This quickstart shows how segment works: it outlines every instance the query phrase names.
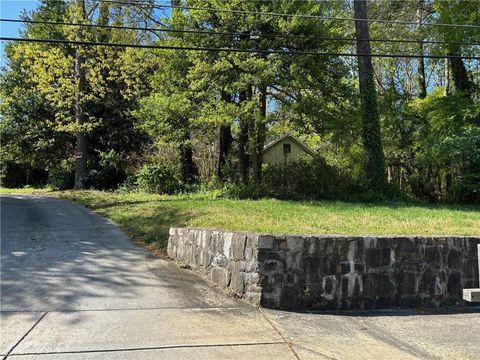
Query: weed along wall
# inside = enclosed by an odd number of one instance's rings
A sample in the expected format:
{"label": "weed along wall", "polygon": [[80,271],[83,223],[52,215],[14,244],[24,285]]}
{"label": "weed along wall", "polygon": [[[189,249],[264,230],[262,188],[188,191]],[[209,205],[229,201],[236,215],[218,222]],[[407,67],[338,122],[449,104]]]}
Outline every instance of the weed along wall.
{"label": "weed along wall", "polygon": [[209,280],[237,295],[257,305],[268,307],[288,309],[366,309],[400,307],[433,307],[462,303],[462,289],[476,287],[478,283],[477,246],[480,242],[480,237],[354,237],[332,236],[277,236],[202,229],[171,228],[167,253],[179,263],[187,266],[207,276]]}

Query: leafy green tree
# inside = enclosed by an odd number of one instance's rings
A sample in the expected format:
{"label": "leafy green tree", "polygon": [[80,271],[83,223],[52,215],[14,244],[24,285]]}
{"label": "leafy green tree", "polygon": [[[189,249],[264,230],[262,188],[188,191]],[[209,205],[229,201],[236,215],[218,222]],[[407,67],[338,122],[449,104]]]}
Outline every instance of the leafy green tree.
{"label": "leafy green tree", "polygon": [[195,180],[197,173],[193,160],[192,137],[195,127],[195,117],[199,108],[189,84],[188,73],[190,63],[184,53],[165,50],[155,52],[158,69],[150,80],[153,91],[147,96],[141,99],[138,108],[134,113],[140,121],[138,126],[152,137],[155,142],[176,144],[179,152],[181,178],[184,183],[190,183]]}
{"label": "leafy green tree", "polygon": [[413,123],[413,142],[412,146],[415,150],[414,162],[412,166],[414,170],[409,180],[412,191],[418,195],[435,199],[445,198],[455,184],[460,186],[465,178],[478,177],[480,168],[480,154],[478,144],[478,128],[476,124],[480,116],[480,107],[478,103],[473,103],[461,93],[447,96],[439,88],[425,98],[416,100],[409,103],[405,110],[404,117]]}
{"label": "leafy green tree", "polygon": [[[322,119],[322,123],[334,122],[333,103],[338,103],[338,97],[348,93],[348,82],[341,81],[348,69],[339,59],[310,55],[233,53],[232,52],[196,52],[188,53],[193,62],[189,74],[193,80],[192,84],[204,115],[200,119],[211,123],[214,118],[220,131],[233,126],[237,135],[239,172],[245,179],[249,166],[252,180],[258,183],[261,177],[262,153],[274,113],[290,111],[294,107],[312,116],[308,120],[319,119],[322,113],[330,115],[328,119]],[[315,50],[332,51],[339,50],[343,45],[325,41],[324,37],[337,35],[340,30],[336,25],[326,21],[304,18],[282,18],[256,15],[252,13],[224,13],[193,11],[185,14],[184,22],[194,29],[239,34],[234,36],[193,36],[187,36],[182,39],[198,46],[226,48],[267,49],[283,49],[287,52]],[[274,2],[212,1],[187,1],[187,5],[259,12],[282,12],[317,15],[336,10],[336,4],[318,3],[313,1],[299,2],[280,1]],[[333,84],[340,82],[339,92]]]}
{"label": "leafy green tree", "polygon": [[[480,21],[480,11],[476,2],[466,1],[434,1],[434,7],[438,15],[438,22],[449,24],[478,24]],[[445,46],[447,55],[460,56],[474,49],[459,44],[465,42],[478,40],[479,33],[478,29],[465,27],[461,28],[455,27],[438,27],[438,38],[451,43]],[[452,72],[452,76],[456,90],[468,97],[473,96],[473,90],[471,81],[463,59],[459,58],[453,58],[449,60]]]}
{"label": "leafy green tree", "polygon": [[[68,48],[61,46],[55,47],[46,45],[42,47],[38,45],[27,43],[11,43],[6,45],[5,54],[7,61],[6,67],[2,69],[0,86],[2,115],[1,120],[2,156],[3,161],[11,160],[31,168],[53,169],[71,161],[68,157],[68,153],[73,153],[73,138],[72,134],[64,130],[64,122],[61,116],[61,111],[57,111],[57,106],[64,108],[57,100],[62,92],[65,99],[70,97],[72,83],[69,79],[72,73],[67,64],[72,60]],[[38,21],[62,21],[68,11],[67,3],[56,1],[43,1],[38,8],[31,14],[31,18]],[[64,39],[61,29],[41,24],[28,24],[21,35],[25,37]],[[51,82],[56,85],[49,91],[45,91]],[[30,18],[29,14],[24,14],[23,18]]]}
{"label": "leafy green tree", "polygon": [[366,173],[367,179],[371,185],[381,189],[385,183],[385,176],[384,157],[382,141],[380,131],[380,123],[378,111],[377,96],[374,80],[374,71],[370,53],[369,30],[367,19],[368,19],[367,0],[354,0],[354,13],[356,19],[363,19],[366,21],[355,21],[357,44],[358,63],[359,71],[359,85],[362,102],[362,114],[363,140],[366,158]]}
{"label": "leafy green tree", "polygon": [[[139,150],[146,139],[133,125],[134,119],[131,113],[137,99],[131,95],[137,93],[147,68],[148,61],[143,62],[141,66],[130,60],[135,58],[130,51],[121,48],[89,47],[76,48],[67,44],[41,44],[24,42],[8,44],[7,49],[8,67],[2,70],[2,105],[6,115],[2,127],[2,133],[11,135],[5,138],[7,147],[25,154],[17,159],[27,159],[31,157],[28,152],[29,148],[57,144],[58,148],[38,154],[44,161],[36,161],[38,165],[50,169],[60,164],[72,166],[72,162],[77,161],[76,187],[85,186],[89,173],[78,170],[87,166],[91,170],[101,167],[101,154],[114,149],[125,161],[131,153]],[[107,41],[141,42],[149,40],[144,33],[114,29],[75,27],[70,25],[28,24],[22,36],[28,38],[67,40]],[[97,25],[126,24],[145,16],[122,7],[94,1],[79,4],[85,6],[84,22]],[[45,0],[33,13],[23,16],[37,20],[60,22],[78,22],[78,3]],[[19,105],[26,102],[26,95],[41,106],[26,113]],[[32,132],[38,135],[37,144],[28,141],[31,146],[14,146],[27,142],[25,134]],[[26,132],[16,132],[15,127],[23,127]],[[76,160],[72,148],[76,143]],[[44,139],[42,134],[49,134],[48,140]]]}

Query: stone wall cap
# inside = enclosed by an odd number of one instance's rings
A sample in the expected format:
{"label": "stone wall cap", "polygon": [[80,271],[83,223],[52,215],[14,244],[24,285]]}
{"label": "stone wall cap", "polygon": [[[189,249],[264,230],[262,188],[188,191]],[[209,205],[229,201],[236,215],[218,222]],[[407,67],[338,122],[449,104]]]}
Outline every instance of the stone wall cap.
{"label": "stone wall cap", "polygon": [[377,235],[373,234],[357,235],[333,234],[289,234],[252,232],[244,231],[228,230],[216,228],[184,227],[172,227],[169,232],[172,234],[177,230],[215,231],[225,233],[231,233],[240,235],[255,236],[272,236],[276,238],[283,238],[293,236],[308,238],[330,239],[335,238],[341,240],[353,241],[367,238],[384,239],[438,239],[452,238],[461,239],[473,239],[480,240],[480,236],[438,234],[434,235],[420,235],[416,234],[406,235],[397,235],[393,234],[389,235]]}
{"label": "stone wall cap", "polygon": [[240,235],[250,236],[255,235],[253,236],[268,235],[273,235],[271,234],[261,233],[255,232],[241,231],[233,230],[229,230],[217,228],[203,227],[204,228],[196,227],[172,227],[171,226],[170,231],[172,231],[172,229],[177,230],[184,230],[189,231],[187,230],[204,231],[212,231],[224,233],[230,233]]}

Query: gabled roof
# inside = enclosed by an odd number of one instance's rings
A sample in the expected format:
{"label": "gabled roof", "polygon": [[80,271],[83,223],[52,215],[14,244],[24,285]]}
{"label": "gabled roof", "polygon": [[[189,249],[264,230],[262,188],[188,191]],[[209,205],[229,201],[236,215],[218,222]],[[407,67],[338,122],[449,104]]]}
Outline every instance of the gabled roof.
{"label": "gabled roof", "polygon": [[264,147],[263,152],[265,152],[269,149],[273,147],[284,140],[288,139],[293,142],[295,143],[307,153],[312,156],[315,157],[317,154],[310,148],[305,144],[292,135],[290,134],[286,134],[284,135],[278,139],[269,143],[265,146]]}

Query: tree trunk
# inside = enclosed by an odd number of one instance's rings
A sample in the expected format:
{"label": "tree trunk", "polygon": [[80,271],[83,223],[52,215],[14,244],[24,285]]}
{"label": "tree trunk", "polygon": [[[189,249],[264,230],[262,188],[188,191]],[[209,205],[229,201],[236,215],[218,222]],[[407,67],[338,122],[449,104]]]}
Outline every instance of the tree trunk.
{"label": "tree trunk", "polygon": [[[76,88],[75,109],[75,117],[76,125],[80,127],[76,134],[75,166],[75,171],[74,188],[79,189],[83,188],[86,174],[87,154],[88,145],[85,131],[80,128],[85,122],[86,118],[82,103],[86,86],[86,81],[85,70],[83,66],[84,60],[81,47],[77,47],[75,54],[75,75],[77,90]],[[85,5],[83,0],[77,0],[77,5],[81,10],[82,20],[85,20]],[[83,39],[83,30],[80,28],[77,33],[78,40]]]}
{"label": "tree trunk", "polygon": [[193,150],[192,150],[190,134],[187,132],[184,137],[183,142],[179,146],[179,153],[181,168],[181,179],[184,184],[191,184],[195,182],[198,174],[198,170],[193,160]]}
{"label": "tree trunk", "polygon": [[[452,72],[452,77],[456,90],[463,93],[467,97],[471,98],[472,92],[471,84],[468,78],[467,72],[463,60],[459,57],[449,59]],[[449,46],[448,54],[455,56],[461,56],[461,51],[459,45],[454,44]]]}
{"label": "tree trunk", "polygon": [[447,97],[450,93],[450,73],[449,68],[450,70],[449,63],[449,59],[447,58],[445,58],[444,70],[445,84],[444,89],[445,87],[445,94]]}
{"label": "tree trunk", "polygon": [[[427,95],[427,91],[425,71],[425,64],[423,56],[424,54],[424,45],[423,43],[424,37],[422,33],[422,38],[419,47],[419,55],[422,56],[418,58],[418,87],[419,85],[418,94],[419,98],[424,99]],[[419,21],[420,27],[420,33],[421,31],[421,25],[423,21],[425,9],[424,8],[424,1],[420,0],[418,9],[417,10],[417,16]]]}
{"label": "tree trunk", "polygon": [[225,180],[225,173],[224,168],[226,164],[228,157],[230,153],[231,147],[233,141],[230,124],[220,126],[219,133],[219,154],[217,171],[217,175],[220,180]]}
{"label": "tree trunk", "polygon": [[256,122],[252,155],[252,160],[253,180],[254,184],[260,184],[262,176],[263,150],[264,145],[266,136],[266,93],[266,86],[261,86],[258,93],[259,107],[259,116]]}
{"label": "tree trunk", "polygon": [[[424,58],[420,57],[418,60],[418,83],[419,89],[418,94],[419,98],[424,99],[427,95],[427,88],[426,84],[425,67]],[[423,55],[424,53],[423,43],[421,43],[420,46],[420,55]]]}
{"label": "tree trunk", "polygon": [[453,176],[452,175],[452,171],[451,167],[448,167],[447,170],[445,178],[445,193],[449,193],[447,192],[451,189]]}
{"label": "tree trunk", "polygon": [[[240,172],[242,180],[245,184],[247,182],[249,163],[249,158],[247,149],[248,147],[249,120],[245,115],[244,115],[240,117],[239,124],[238,149],[238,156]],[[240,104],[247,100],[247,93],[247,91],[240,92],[239,100]]]}
{"label": "tree trunk", "polygon": [[223,180],[225,176],[224,172],[224,168],[226,163],[232,147],[233,137],[231,128],[229,123],[228,125],[224,125],[220,126],[220,149],[218,157],[218,165],[217,174],[219,179]]}
{"label": "tree trunk", "polygon": [[[217,176],[221,181],[225,180],[225,175],[224,168],[226,164],[231,148],[233,140],[231,129],[231,124],[222,124],[219,128],[219,150],[217,170]],[[226,93],[222,93],[222,101],[227,102],[231,102],[231,96]]]}
{"label": "tree trunk", "polygon": [[[385,172],[385,164],[380,129],[380,125],[377,104],[377,97],[374,80],[374,70],[370,55],[369,28],[367,21],[357,20],[355,22],[357,42],[357,50],[359,69],[359,81],[363,113],[363,140],[366,157],[366,174],[368,182],[373,186],[381,188],[386,183]],[[367,12],[367,4],[366,0],[354,0],[354,16],[358,19],[368,19]]]}
{"label": "tree trunk", "polygon": [[[98,25],[104,26],[109,24],[110,14],[110,4],[108,3],[100,3],[99,6],[99,10],[98,17],[96,21]],[[110,29],[99,29],[98,31],[97,40],[100,42],[108,42],[110,39]]]}

